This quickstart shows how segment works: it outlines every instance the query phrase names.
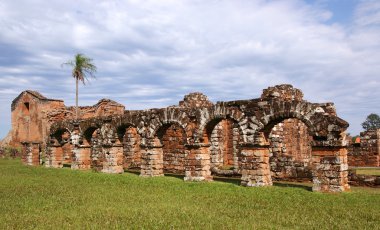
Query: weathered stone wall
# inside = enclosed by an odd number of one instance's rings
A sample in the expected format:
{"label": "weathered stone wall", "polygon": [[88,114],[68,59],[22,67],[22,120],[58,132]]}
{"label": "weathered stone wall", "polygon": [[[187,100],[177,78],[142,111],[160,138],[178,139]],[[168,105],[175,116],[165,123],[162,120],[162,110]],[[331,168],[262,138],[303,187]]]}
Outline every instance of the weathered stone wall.
{"label": "weathered stone wall", "polygon": [[312,175],[311,173],[312,159],[311,155],[312,151],[311,146],[312,138],[307,131],[307,127],[304,123],[297,119],[287,119],[282,122],[274,126],[269,136],[270,142],[270,150],[271,154],[270,159],[271,170],[273,178],[278,180],[287,179],[311,179]]}
{"label": "weathered stone wall", "polygon": [[373,167],[380,167],[380,129],[373,130],[362,132],[360,134],[360,143],[355,143],[351,144],[348,148],[348,162],[349,166],[364,167],[362,166]]}
{"label": "weathered stone wall", "polygon": [[239,130],[231,119],[224,119],[219,122],[215,126],[211,132],[210,137],[210,153],[211,161],[210,166],[213,174],[222,176],[226,176],[239,175],[239,170],[238,151],[238,146],[240,138]]}
{"label": "weathered stone wall", "polygon": [[195,108],[208,107],[213,106],[213,103],[208,100],[207,96],[201,93],[197,92],[193,93],[191,93],[187,95],[185,95],[183,101],[180,101],[179,103],[179,107],[190,108]]}
{"label": "weathered stone wall", "polygon": [[128,127],[125,132],[124,137],[123,135],[124,155],[124,169],[140,169],[141,167],[141,140],[140,136],[137,132],[137,129],[132,127]]}
{"label": "weathered stone wall", "polygon": [[[75,107],[65,107],[63,100],[49,99],[35,91],[28,90],[21,93],[18,97],[13,100],[11,108],[12,108],[12,125],[10,146],[20,147],[22,142],[34,142],[42,144],[42,149],[45,148],[44,144],[47,140],[51,124],[55,122],[74,118],[75,112]],[[102,116],[123,115],[125,110],[125,106],[108,99],[101,99],[98,103],[93,106],[79,107],[80,118],[83,119]]]}
{"label": "weathered stone wall", "polygon": [[[65,142],[55,140],[65,129],[71,134],[70,141],[72,152],[72,169],[93,169],[108,173],[122,173],[124,169],[135,167],[140,168],[140,176],[163,176],[165,172],[184,174],[184,179],[188,181],[212,180],[212,175],[241,175],[241,184],[245,186],[266,186],[272,184],[271,166],[270,161],[271,150],[281,157],[290,154],[287,161],[273,161],[278,166],[283,168],[290,167],[292,176],[300,177],[311,172],[305,170],[311,168],[315,191],[344,191],[348,189],[346,170],[347,160],[345,133],[348,123],[337,117],[333,103],[311,103],[303,100],[301,91],[289,85],[281,85],[265,89],[261,97],[257,99],[212,103],[203,94],[197,93],[187,95],[178,105],[165,108],[136,111],[124,111],[120,114],[120,105],[114,110],[117,115],[108,113],[112,106],[103,109],[105,113],[88,112],[95,117],[83,118],[78,121],[66,119],[51,124],[49,139],[46,143],[50,159],[66,151]],[[282,132],[269,135],[275,126],[285,120],[283,127],[274,129]],[[301,122],[289,124],[286,119],[295,119]],[[272,140],[275,136],[281,134],[283,139]],[[270,146],[271,141],[278,146]],[[273,150],[281,146],[281,151]],[[34,157],[35,152],[29,151]],[[97,116],[106,114],[110,116]]]}
{"label": "weathered stone wall", "polygon": [[348,173],[349,173],[348,177],[349,181],[349,184],[355,186],[362,186],[375,187],[380,188],[380,176],[370,175],[364,175],[356,174],[355,170],[349,170]]}
{"label": "weathered stone wall", "polygon": [[21,146],[21,142],[37,142],[42,143],[48,131],[49,127],[47,127],[47,114],[49,110],[60,109],[64,107],[63,101],[58,100],[48,99],[43,96],[37,92],[33,91],[23,91],[12,103],[12,112],[11,116],[12,122],[12,138],[11,145],[16,146],[14,147]]}
{"label": "weathered stone wall", "polygon": [[161,139],[163,154],[163,167],[164,173],[168,173],[183,174],[185,173],[185,161],[186,157],[185,148],[186,137],[183,129],[175,124],[173,124],[168,127],[164,128],[162,135]]}

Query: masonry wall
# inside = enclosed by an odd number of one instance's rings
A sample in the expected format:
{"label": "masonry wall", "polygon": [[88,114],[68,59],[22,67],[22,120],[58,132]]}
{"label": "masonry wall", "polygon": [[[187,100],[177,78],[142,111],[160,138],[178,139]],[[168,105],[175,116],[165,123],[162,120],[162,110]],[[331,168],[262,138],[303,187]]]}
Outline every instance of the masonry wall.
{"label": "masonry wall", "polygon": [[[347,155],[344,132],[349,124],[335,115],[334,103],[311,103],[303,100],[301,91],[289,85],[281,85],[264,90],[261,98],[246,100],[212,103],[208,101],[206,96],[199,93],[187,95],[179,105],[165,108],[134,111],[121,111],[120,107],[111,101],[102,101],[92,107],[81,107],[81,116],[94,116],[79,121],[65,118],[73,116],[73,108],[65,108],[50,111],[49,122],[53,118],[65,120],[56,122],[51,126],[49,138],[46,144],[49,155],[49,162],[63,161],[65,152],[71,151],[59,137],[66,129],[71,135],[72,169],[92,169],[108,173],[123,173],[123,168],[140,167],[140,176],[161,176],[165,173],[180,173],[185,175],[184,179],[194,181],[211,180],[213,175],[241,175],[242,185],[249,186],[266,186],[272,184],[271,168],[277,178],[308,177],[310,161],[315,165],[313,173],[314,191],[344,191],[348,189],[346,181]],[[25,153],[32,165],[36,163],[34,158],[41,147],[37,144],[28,144]],[[310,160],[309,136],[305,123],[310,128],[313,138],[313,159]],[[273,124],[285,120],[282,124],[277,126],[267,139],[268,130],[273,128]],[[298,118],[306,123],[289,120]],[[45,102],[46,98],[36,97]],[[53,164],[48,165],[52,167],[57,167]]]}
{"label": "masonry wall", "polygon": [[239,168],[239,162],[238,155],[239,151],[238,146],[240,138],[239,130],[231,119],[224,119],[217,123],[209,135],[210,137],[210,145],[209,149],[210,153],[210,166],[213,174],[221,176],[225,176],[240,175]]}
{"label": "masonry wall", "polygon": [[[50,128],[52,123],[63,120],[72,119],[75,117],[75,107],[65,107],[63,100],[49,99],[37,92],[28,90],[23,92],[13,101],[11,114],[12,124],[12,131],[11,129],[12,137],[10,143],[11,146],[20,147],[22,142],[33,142],[42,144],[42,149],[46,148],[43,144],[46,142]],[[98,103],[93,106],[79,107],[80,119],[86,119],[94,117],[114,115],[123,115],[125,110],[125,106],[108,99],[101,99]]]}
{"label": "masonry wall", "polygon": [[123,139],[124,161],[124,166],[123,164],[124,169],[140,169],[141,167],[141,138],[137,132],[137,129],[132,127],[128,127],[125,132]]}
{"label": "masonry wall", "polygon": [[162,148],[163,152],[163,167],[164,173],[185,174],[185,161],[186,157],[185,150],[185,137],[184,130],[176,124],[174,124],[165,129],[161,139]]}
{"label": "masonry wall", "polygon": [[22,142],[37,142],[42,143],[47,135],[50,125],[53,121],[49,121],[48,116],[49,111],[54,110],[59,110],[64,108],[63,101],[55,100],[42,100],[28,93],[23,93],[19,99],[12,107],[12,112],[11,116],[12,120],[12,138],[11,145],[16,146],[20,146]]}
{"label": "masonry wall", "polygon": [[376,130],[372,130],[360,133],[360,143],[355,144],[351,144],[348,148],[348,162],[349,166],[364,167],[364,166],[371,167],[380,167],[380,129]]}
{"label": "masonry wall", "polygon": [[277,180],[290,179],[311,179],[311,164],[312,166],[311,157],[311,144],[312,138],[308,133],[307,126],[301,121],[297,119],[287,119],[282,122],[274,126],[269,136],[270,142],[270,162],[272,177]]}

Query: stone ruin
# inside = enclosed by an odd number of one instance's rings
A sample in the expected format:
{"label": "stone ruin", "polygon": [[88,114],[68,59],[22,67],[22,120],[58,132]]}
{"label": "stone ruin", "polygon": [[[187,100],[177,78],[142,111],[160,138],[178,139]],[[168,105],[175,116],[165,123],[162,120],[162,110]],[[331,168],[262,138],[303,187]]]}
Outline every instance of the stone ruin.
{"label": "stone ruin", "polygon": [[356,142],[348,144],[348,161],[350,166],[361,167],[380,167],[380,128],[375,130],[370,130],[360,133],[360,136]]}
{"label": "stone ruin", "polygon": [[12,102],[12,140],[15,145],[22,145],[24,150],[24,162],[29,165],[38,165],[44,163],[46,167],[60,168],[66,166],[81,170],[91,169],[107,173],[122,173],[127,170],[138,170],[143,177],[162,176],[166,174],[176,174],[183,175],[185,181],[210,181],[217,176],[232,176],[241,178],[241,186],[270,186],[273,180],[313,180],[313,191],[332,192],[340,192],[349,190],[348,173],[347,145],[345,131],[349,124],[337,116],[333,103],[311,103],[303,100],[303,93],[289,85],[279,85],[265,89],[260,98],[254,99],[211,103],[203,93],[193,93],[186,95],[179,105],[159,109],[137,110],[125,110],[124,106],[110,100],[102,100],[94,106],[80,108],[81,117],[79,121],[74,120],[74,108],[64,106],[63,101],[48,99],[33,91],[25,91]]}

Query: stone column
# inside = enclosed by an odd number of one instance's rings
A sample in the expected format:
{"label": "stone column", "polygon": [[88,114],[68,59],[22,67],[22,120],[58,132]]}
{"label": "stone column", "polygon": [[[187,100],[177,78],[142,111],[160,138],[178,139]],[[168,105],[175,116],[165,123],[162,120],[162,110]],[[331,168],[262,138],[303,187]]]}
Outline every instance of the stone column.
{"label": "stone column", "polygon": [[40,143],[36,142],[23,142],[23,155],[22,159],[24,164],[36,166],[40,164],[40,150],[39,152]]}
{"label": "stone column", "polygon": [[73,152],[73,161],[72,159],[71,169],[83,170],[87,170],[91,168],[91,146],[87,145],[74,145]]}
{"label": "stone column", "polygon": [[62,168],[63,166],[62,162],[63,158],[63,153],[61,145],[55,144],[53,144],[49,146],[49,153],[48,158],[45,165],[47,166],[45,167]]}
{"label": "stone column", "polygon": [[341,147],[313,146],[312,150],[313,170],[312,168],[313,180],[313,191],[328,192],[341,192],[350,190],[350,186],[348,184],[348,168],[347,151],[346,147]]}
{"label": "stone column", "polygon": [[241,170],[242,175],[241,180],[241,185],[250,187],[267,186],[272,186],[272,180],[270,172],[269,157],[269,146],[265,145],[259,146],[251,144],[246,144],[239,147],[241,148],[240,152]]}
{"label": "stone column", "polygon": [[141,144],[141,151],[142,155],[141,164],[141,171],[140,176],[144,177],[163,176],[163,152],[162,147],[163,147],[159,142],[158,140],[152,140],[145,144]]}
{"label": "stone column", "polygon": [[203,144],[198,144],[185,145],[187,154],[186,152],[187,157],[185,161],[185,174],[184,181],[212,181],[212,178],[210,168],[210,153],[209,149],[210,145],[208,144]]}
{"label": "stone column", "polygon": [[91,146],[89,145],[83,145],[83,141],[79,130],[79,124],[75,124],[75,129],[71,136],[71,144],[73,145],[72,154],[72,160],[71,169],[80,170],[86,170],[91,168]]}
{"label": "stone column", "polygon": [[121,144],[114,144],[111,146],[103,146],[103,150],[105,158],[105,160],[103,163],[103,167],[102,172],[107,173],[122,173],[124,172],[123,167],[123,145]]}

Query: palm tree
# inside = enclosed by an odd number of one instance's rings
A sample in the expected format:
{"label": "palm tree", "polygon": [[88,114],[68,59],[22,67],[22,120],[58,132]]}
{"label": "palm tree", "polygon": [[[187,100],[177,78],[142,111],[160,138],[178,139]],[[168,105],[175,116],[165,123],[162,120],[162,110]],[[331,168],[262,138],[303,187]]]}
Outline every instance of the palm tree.
{"label": "palm tree", "polygon": [[97,71],[97,67],[91,62],[94,60],[84,55],[79,53],[80,54],[76,54],[74,59],[62,64],[63,65],[68,65],[72,67],[73,67],[72,74],[76,81],[76,112],[75,119],[78,120],[78,84],[80,80],[85,86],[85,80],[89,81],[88,80],[88,76],[91,77],[95,78],[95,72]]}

